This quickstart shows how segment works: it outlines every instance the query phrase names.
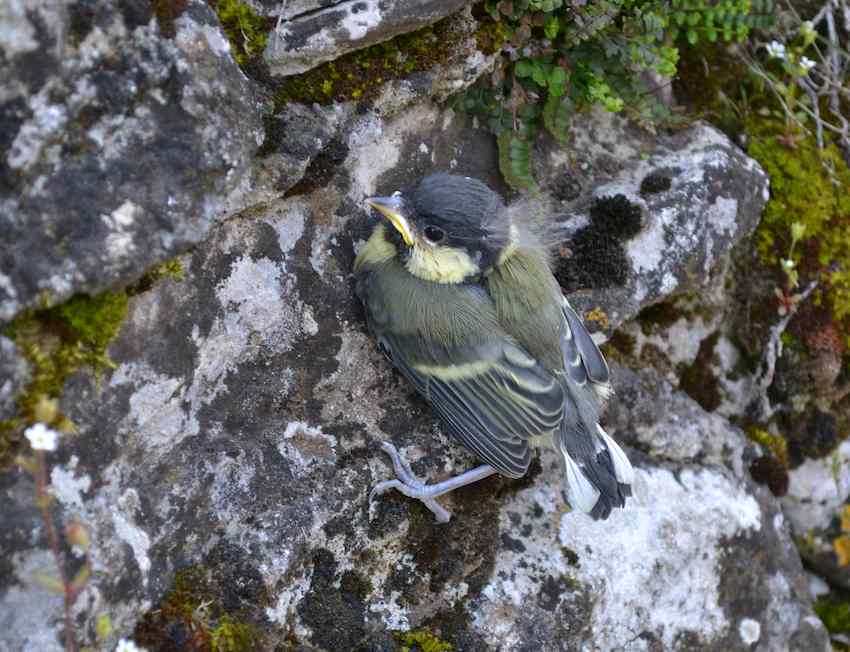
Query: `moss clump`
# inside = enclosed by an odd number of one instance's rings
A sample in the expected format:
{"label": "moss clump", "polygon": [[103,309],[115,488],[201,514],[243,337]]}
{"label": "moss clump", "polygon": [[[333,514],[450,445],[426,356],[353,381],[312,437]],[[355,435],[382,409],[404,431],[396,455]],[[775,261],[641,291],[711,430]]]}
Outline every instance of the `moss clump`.
{"label": "moss clump", "polygon": [[415,32],[401,35],[390,40],[346,55],[299,75],[284,78],[275,83],[275,104],[279,107],[289,102],[316,103],[323,104],[351,100],[366,100],[376,97],[385,81],[405,77],[415,72],[428,70],[450,56],[462,36],[451,17]]}
{"label": "moss clump", "polygon": [[181,652],[187,650],[202,652],[249,652],[263,649],[260,633],[253,624],[241,621],[233,614],[227,613],[220,604],[203,568],[199,566],[191,566],[176,572],[173,587],[154,608],[147,612],[138,623],[133,633],[133,639],[141,646],[163,652]]}
{"label": "moss clump", "polygon": [[785,127],[777,123],[763,122],[750,125],[751,142],[748,153],[762,165],[771,178],[771,196],[756,234],[758,255],[766,265],[778,265],[781,258],[787,257],[791,244],[792,225],[797,224],[804,226],[804,234],[793,253],[803,283],[822,274],[823,283],[817,299],[829,305],[834,318],[844,322],[846,334],[850,311],[850,231],[847,227],[850,216],[850,170],[836,145],[828,145],[820,151],[812,137],[798,138],[793,151],[776,138]]}
{"label": "moss clump", "polygon": [[645,197],[649,195],[656,194],[669,190],[672,185],[671,177],[663,172],[659,171],[655,171],[646,176],[641,182],[639,192],[641,196]]}
{"label": "moss clump", "polygon": [[508,31],[505,23],[501,21],[496,21],[488,14],[483,10],[480,4],[473,7],[473,15],[478,22],[478,27],[475,32],[476,44],[479,50],[486,55],[490,55],[499,51],[508,38]]}
{"label": "moss clump", "polygon": [[132,296],[149,290],[152,288],[164,278],[171,278],[176,281],[181,282],[184,278],[184,272],[182,263],[179,257],[175,257],[151,268],[135,283],[127,288],[128,295]]}
{"label": "moss clump", "polygon": [[756,426],[752,426],[746,430],[747,437],[762,446],[772,454],[781,464],[787,468],[789,461],[787,440],[781,435],[777,434],[773,434],[762,428]]}
{"label": "moss clump", "polygon": [[[123,291],[102,293],[94,296],[76,295],[65,303],[54,307],[27,311],[17,316],[5,329],[4,334],[14,341],[19,350],[32,367],[32,379],[22,395],[18,397],[18,415],[13,419],[0,423],[0,468],[6,465],[17,450],[21,430],[38,420],[39,405],[60,398],[66,380],[80,367],[89,366],[98,374],[105,368],[113,366],[106,352],[109,345],[117,334],[127,313],[128,295]],[[66,431],[73,431],[73,424],[63,415],[56,410],[49,426]]]}
{"label": "moss clump", "polygon": [[257,649],[257,642],[258,636],[256,628],[251,624],[236,622],[229,616],[224,616],[219,622],[217,626],[210,631],[210,647],[213,652],[240,652],[248,650]]}
{"label": "moss clump", "polygon": [[684,316],[686,316],[685,311],[674,301],[665,301],[648,306],[642,310],[637,317],[637,320],[640,325],[642,333],[646,336],[650,336],[654,331],[663,331],[671,326]]}
{"label": "moss clump", "polygon": [[398,632],[397,637],[401,646],[401,652],[448,652],[455,649],[453,645],[443,641],[433,634],[430,630],[424,628],[406,632]]}
{"label": "moss clump", "polygon": [[222,28],[232,47],[234,58],[239,65],[244,67],[250,60],[261,55],[265,48],[269,35],[275,24],[275,19],[258,15],[247,5],[237,0],[207,0],[216,12],[221,23]]}
{"label": "moss clump", "polygon": [[814,605],[814,609],[816,613],[831,634],[850,634],[850,604],[846,601],[840,601],[834,600],[828,597],[822,597],[817,600]]}

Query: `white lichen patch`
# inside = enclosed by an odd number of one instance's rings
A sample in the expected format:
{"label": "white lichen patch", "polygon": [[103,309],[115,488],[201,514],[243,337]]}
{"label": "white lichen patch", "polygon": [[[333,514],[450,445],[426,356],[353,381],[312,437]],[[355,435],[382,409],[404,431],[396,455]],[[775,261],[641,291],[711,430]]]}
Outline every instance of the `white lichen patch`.
{"label": "white lichen patch", "polygon": [[789,492],[782,499],[783,510],[790,523],[795,534],[802,536],[811,529],[826,529],[850,494],[850,441],[844,441],[831,455],[820,459],[806,459],[802,465],[790,471]]}
{"label": "white lichen patch", "polygon": [[109,230],[105,243],[109,257],[115,259],[125,257],[135,249],[133,227],[139,210],[139,206],[126,199],[120,206],[110,213],[101,215],[101,220]]}
{"label": "white lichen patch", "polygon": [[225,453],[220,453],[216,456],[204,461],[205,470],[213,479],[211,483],[210,498],[213,508],[213,512],[217,517],[227,539],[234,542],[241,542],[246,531],[243,521],[246,515],[243,506],[254,502],[258,499],[252,487],[252,481],[256,473],[255,464],[248,463],[243,459],[231,457]]}
{"label": "white lichen patch", "polygon": [[130,383],[136,390],[129,396],[129,410],[121,424],[121,432],[125,433],[125,441],[132,446],[139,446],[149,454],[164,455],[187,437],[197,434],[199,430],[198,422],[185,407],[185,388],[181,379],[170,377],[157,373],[142,362],[128,362],[120,365],[115,371],[110,381],[110,386],[115,387]]}
{"label": "white lichen patch", "polygon": [[0,6],[0,49],[5,55],[6,60],[12,60],[15,56],[33,51],[39,47],[36,37],[36,29],[27,16],[27,12],[35,12],[43,4],[38,0],[5,0]]}
{"label": "white lichen patch", "polygon": [[[60,641],[57,624],[62,610],[63,596],[39,585],[36,579],[39,573],[45,573],[49,576],[55,572],[55,561],[50,550],[42,549],[34,549],[12,555],[10,559],[16,582],[11,584],[0,596],[0,630],[3,634],[0,638],[0,652],[13,652],[20,650],[47,652],[62,652],[65,648]],[[7,648],[5,641],[11,642]]]}
{"label": "white lichen patch", "polygon": [[[761,529],[761,513],[757,501],[745,491],[745,487],[726,472],[710,469],[695,471],[687,469],[676,475],[666,469],[638,470],[637,496],[630,501],[627,509],[615,511],[607,521],[594,521],[584,514],[571,513],[562,517],[560,527],[560,544],[578,552],[580,564],[575,577],[590,587],[597,600],[593,612],[594,645],[602,649],[619,649],[646,630],[655,633],[667,649],[672,649],[678,632],[696,632],[702,640],[709,641],[725,634],[729,623],[719,602],[720,564],[723,554],[723,540]],[[646,600],[647,595],[654,596],[650,604]]]}
{"label": "white lichen patch", "polygon": [[382,14],[380,8],[380,3],[376,0],[364,0],[351,4],[347,9],[347,13],[341,22],[340,26],[348,32],[348,38],[352,40],[359,40],[365,37],[371,29],[378,26],[382,20]]}
{"label": "white lichen patch", "polygon": [[[391,369],[388,363],[379,369],[376,365],[375,343],[368,335],[343,324],[339,333],[341,340],[340,349],[335,357],[339,364],[335,371],[317,384],[314,395],[323,402],[321,419],[325,422],[332,422],[344,414],[347,421],[359,423],[374,437],[382,432],[379,423],[384,415],[384,410],[380,408],[383,393],[374,385],[382,375],[391,375]],[[341,447],[360,446],[360,442],[349,440],[341,442]],[[363,382],[364,378],[374,379],[370,382]],[[345,393],[337,390],[342,387],[346,388]]]}
{"label": "white lichen patch", "polygon": [[309,214],[309,207],[306,201],[299,196],[274,205],[271,210],[271,214],[264,220],[274,228],[278,235],[278,243],[281,251],[284,255],[289,254],[304,234],[305,223]]}
{"label": "white lichen patch", "polygon": [[151,540],[147,532],[136,523],[136,515],[140,510],[140,503],[138,493],[135,488],[128,488],[118,499],[116,507],[111,512],[112,521],[117,538],[127,544],[131,549],[142,576],[143,585],[147,586],[149,573],[151,566],[149,552],[151,545]]}
{"label": "white lichen patch", "polygon": [[85,474],[77,476],[75,472],[78,462],[77,455],[72,455],[66,466],[57,465],[52,468],[50,474],[50,492],[64,507],[79,510],[83,510],[83,495],[91,489],[91,479],[89,475]]}
{"label": "white lichen patch", "polygon": [[33,96],[30,100],[30,107],[33,117],[22,124],[9,149],[6,159],[8,166],[14,170],[24,170],[38,161],[47,147],[48,142],[55,138],[69,118],[66,107],[56,104],[51,104],[46,91]]}
{"label": "white lichen patch", "polygon": [[[352,185],[348,195],[352,200],[359,203],[366,197],[376,193],[375,183],[381,175],[397,166],[403,146],[412,139],[420,140],[424,125],[432,125],[438,120],[439,112],[435,106],[427,104],[419,104],[385,122],[381,119],[374,116],[367,116],[354,126],[348,140],[350,152],[345,162],[352,176]],[[388,193],[399,189],[381,189]]]}
{"label": "white lichen patch", "polygon": [[761,636],[761,626],[759,622],[750,618],[745,618],[741,620],[738,628],[739,634],[743,643],[748,646],[758,642]]}
{"label": "white lichen patch", "polygon": [[287,424],[286,428],[278,445],[278,450],[282,456],[295,463],[298,469],[305,473],[312,471],[317,466],[323,464],[335,464],[337,459],[336,452],[337,441],[335,437],[325,434],[319,427],[313,427],[303,422],[295,421]]}

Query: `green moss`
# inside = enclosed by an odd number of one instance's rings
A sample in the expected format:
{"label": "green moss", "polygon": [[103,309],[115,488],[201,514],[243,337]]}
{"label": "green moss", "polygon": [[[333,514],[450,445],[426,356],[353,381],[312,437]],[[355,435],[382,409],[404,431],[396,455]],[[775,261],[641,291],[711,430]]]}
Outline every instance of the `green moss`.
{"label": "green moss", "polygon": [[818,598],[814,605],[814,610],[822,621],[830,633],[835,634],[850,634],[850,603],[843,601],[834,601],[828,597]]}
{"label": "green moss", "polygon": [[[22,430],[36,421],[38,408],[43,403],[60,397],[66,381],[77,369],[86,366],[93,368],[98,375],[105,368],[113,366],[106,353],[109,345],[117,334],[126,315],[128,298],[125,291],[102,293],[94,296],[76,295],[65,303],[54,307],[27,311],[17,316],[4,330],[4,334],[15,342],[18,349],[33,368],[31,381],[18,399],[18,415],[13,419],[0,423],[0,468],[6,465],[17,450]],[[73,424],[63,415],[56,410],[49,425],[64,431],[73,431]]]}
{"label": "green moss", "polygon": [[258,15],[247,5],[237,0],[207,0],[216,12],[221,23],[224,32],[231,44],[234,58],[239,65],[244,67],[250,60],[261,55],[265,48],[269,34],[273,29],[275,22],[273,18]]}
{"label": "green moss", "polygon": [[783,466],[787,468],[789,462],[787,444],[786,439],[781,435],[775,435],[762,428],[756,426],[752,426],[745,431],[749,439],[760,444],[771,453]]}
{"label": "green moss", "polygon": [[406,632],[399,632],[396,634],[401,646],[401,652],[448,652],[455,649],[452,644],[442,641],[437,637],[428,629],[424,628]]}
{"label": "green moss", "polygon": [[685,314],[675,301],[667,301],[655,304],[646,307],[642,310],[637,317],[644,335],[649,336],[655,331],[666,329],[680,319]]}
{"label": "green moss", "polygon": [[219,622],[217,626],[210,631],[210,645],[212,652],[240,652],[248,650],[257,649],[257,631],[253,625],[234,621],[230,616],[224,616]]}
{"label": "green moss", "polygon": [[[504,22],[494,20],[489,14],[483,13],[483,15],[476,15],[478,26],[475,33],[477,46],[480,51],[486,55],[490,55],[499,51],[508,37],[508,32]],[[474,10],[474,14],[482,13]]]}
{"label": "green moss", "polygon": [[299,75],[285,77],[275,83],[275,104],[279,107],[289,102],[313,103],[326,104],[354,99],[362,101],[376,97],[385,81],[406,77],[415,72],[428,70],[438,63],[445,61],[462,36],[451,17],[415,32],[401,35],[390,40],[346,55]]}
{"label": "green moss", "polygon": [[780,259],[787,257],[791,247],[791,228],[794,223],[804,226],[805,231],[793,254],[803,284],[820,275],[823,283],[816,299],[829,306],[834,319],[843,322],[845,336],[850,330],[850,267],[841,263],[850,259],[850,230],[847,226],[850,215],[850,170],[836,145],[828,145],[820,151],[812,137],[799,137],[792,151],[777,139],[785,127],[777,122],[762,122],[750,124],[751,143],[748,151],[764,168],[771,179],[771,195],[756,233],[757,250],[761,261],[767,265],[778,265]]}
{"label": "green moss", "polygon": [[147,649],[166,650],[191,650],[199,652],[249,652],[263,649],[261,636],[255,625],[240,620],[237,614],[228,613],[223,609],[207,576],[207,572],[202,566],[191,566],[175,572],[173,588],[164,595],[161,601],[145,614],[137,624],[132,639]]}
{"label": "green moss", "polygon": [[153,287],[164,278],[170,278],[179,282],[184,279],[184,272],[182,263],[179,257],[175,257],[151,268],[135,283],[127,288],[127,293],[131,296],[147,291]]}

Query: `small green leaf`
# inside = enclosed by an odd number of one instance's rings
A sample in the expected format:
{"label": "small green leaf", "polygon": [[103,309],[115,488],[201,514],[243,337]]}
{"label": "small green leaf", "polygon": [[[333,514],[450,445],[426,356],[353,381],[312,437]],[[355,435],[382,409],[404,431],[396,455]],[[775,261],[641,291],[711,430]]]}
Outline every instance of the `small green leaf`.
{"label": "small green leaf", "polygon": [[544,31],[545,35],[548,39],[552,40],[556,39],[560,28],[560,24],[558,18],[552,15],[547,21],[544,27]]}
{"label": "small green leaf", "polygon": [[113,631],[112,626],[111,617],[107,612],[97,615],[95,628],[96,636],[98,641],[103,641],[109,637]]}
{"label": "small green leaf", "polygon": [[536,183],[533,178],[530,165],[531,153],[530,143],[519,137],[512,130],[504,130],[497,139],[499,154],[499,168],[507,183],[518,190],[528,190],[536,187]]}
{"label": "small green leaf", "polygon": [[528,77],[532,74],[533,68],[532,64],[529,60],[524,59],[517,61],[515,67],[515,73],[517,77],[524,78]]}
{"label": "small green leaf", "polygon": [[688,29],[686,36],[687,40],[690,45],[696,45],[698,41],[698,35],[697,31],[693,29]]}
{"label": "small green leaf", "polygon": [[706,30],[706,35],[709,41],[713,43],[716,42],[718,35],[717,30],[713,27],[711,27]]}
{"label": "small green leaf", "polygon": [[551,94],[545,103],[542,116],[544,124],[547,129],[560,143],[564,144],[568,141],[569,135],[568,131],[574,110],[572,102],[567,98],[556,97]]}
{"label": "small green leaf", "polygon": [[540,86],[547,86],[547,76],[546,71],[543,65],[539,61],[534,61],[532,69],[532,80]]}

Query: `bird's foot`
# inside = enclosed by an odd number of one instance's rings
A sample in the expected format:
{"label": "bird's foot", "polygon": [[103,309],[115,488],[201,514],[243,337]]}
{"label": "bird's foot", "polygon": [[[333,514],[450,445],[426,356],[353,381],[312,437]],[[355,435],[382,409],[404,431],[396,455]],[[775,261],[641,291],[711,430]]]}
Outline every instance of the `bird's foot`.
{"label": "bird's foot", "polygon": [[409,464],[401,455],[394,445],[389,442],[382,442],[382,448],[391,458],[397,478],[393,480],[383,481],[374,486],[370,492],[369,499],[370,504],[375,496],[381,495],[391,489],[396,489],[408,497],[419,500],[436,516],[436,520],[440,523],[447,523],[451,517],[451,513],[440,505],[435,498],[439,495],[446,492],[441,484],[429,486],[417,476],[413,472]]}

